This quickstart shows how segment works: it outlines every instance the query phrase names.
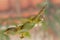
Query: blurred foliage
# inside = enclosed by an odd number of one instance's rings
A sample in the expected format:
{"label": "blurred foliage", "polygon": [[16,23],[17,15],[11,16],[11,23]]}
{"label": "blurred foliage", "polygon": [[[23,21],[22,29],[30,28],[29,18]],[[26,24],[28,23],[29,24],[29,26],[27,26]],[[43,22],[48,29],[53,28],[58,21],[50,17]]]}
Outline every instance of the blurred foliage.
{"label": "blurred foliage", "polygon": [[0,40],[9,40],[11,39],[7,36],[9,35],[4,34],[5,31],[4,30],[0,30]]}
{"label": "blurred foliage", "polygon": [[[60,31],[59,33],[60,29],[60,14],[59,16],[60,12],[59,13],[60,9],[55,7],[56,6],[52,4],[48,4],[50,5],[46,8],[45,13],[45,14],[47,18],[46,17],[46,21],[48,25],[48,27],[50,27],[51,28],[55,35],[60,36]],[[53,5],[53,6],[52,7],[52,5]]]}

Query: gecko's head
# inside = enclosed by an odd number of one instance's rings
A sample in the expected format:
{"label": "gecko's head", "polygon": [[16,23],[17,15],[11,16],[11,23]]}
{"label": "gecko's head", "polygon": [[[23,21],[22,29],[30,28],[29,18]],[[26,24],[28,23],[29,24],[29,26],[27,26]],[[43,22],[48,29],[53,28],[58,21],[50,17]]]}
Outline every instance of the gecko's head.
{"label": "gecko's head", "polygon": [[17,32],[16,28],[12,27],[14,28],[7,28],[9,29],[5,30],[5,34],[9,34],[7,35],[11,34],[15,34],[16,30]]}

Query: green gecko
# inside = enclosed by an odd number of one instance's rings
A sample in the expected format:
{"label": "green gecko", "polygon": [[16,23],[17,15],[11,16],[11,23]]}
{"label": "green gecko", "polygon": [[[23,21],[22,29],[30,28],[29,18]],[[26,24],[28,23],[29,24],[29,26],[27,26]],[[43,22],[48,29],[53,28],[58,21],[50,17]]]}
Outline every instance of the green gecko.
{"label": "green gecko", "polygon": [[42,17],[41,13],[42,15],[42,11],[43,13],[46,7],[46,5],[42,8],[41,9],[39,13],[37,13],[39,14],[33,17],[28,18],[26,22],[19,26],[14,27],[10,28],[9,28],[6,30],[4,31],[8,34],[12,34],[10,33],[15,34],[17,33],[20,34],[20,38],[24,38],[26,33],[28,33],[29,30],[33,28],[35,24],[40,22],[41,20],[41,15]]}

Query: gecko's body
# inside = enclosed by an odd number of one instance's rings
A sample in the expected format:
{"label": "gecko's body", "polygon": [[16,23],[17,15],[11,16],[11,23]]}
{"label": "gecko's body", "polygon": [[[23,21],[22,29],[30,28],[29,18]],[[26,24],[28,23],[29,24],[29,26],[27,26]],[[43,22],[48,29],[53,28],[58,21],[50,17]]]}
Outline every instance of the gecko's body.
{"label": "gecko's body", "polygon": [[39,14],[33,17],[28,19],[30,21],[26,21],[23,25],[15,27],[16,28],[9,28],[5,31],[8,33],[10,33],[12,31],[15,33],[21,30],[27,30],[28,31],[33,28],[35,24],[41,21],[41,13],[45,10],[46,6],[46,5],[39,11],[41,12],[37,13]]}

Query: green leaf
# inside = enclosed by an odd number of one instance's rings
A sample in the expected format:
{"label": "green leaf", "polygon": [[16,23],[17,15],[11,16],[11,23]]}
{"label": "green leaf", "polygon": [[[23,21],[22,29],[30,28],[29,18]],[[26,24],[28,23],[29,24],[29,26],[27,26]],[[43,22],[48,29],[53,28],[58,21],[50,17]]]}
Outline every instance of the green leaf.
{"label": "green leaf", "polygon": [[30,38],[31,36],[29,32],[25,32],[25,36]]}
{"label": "green leaf", "polygon": [[3,34],[0,33],[0,40],[10,40],[10,39],[7,35]]}

